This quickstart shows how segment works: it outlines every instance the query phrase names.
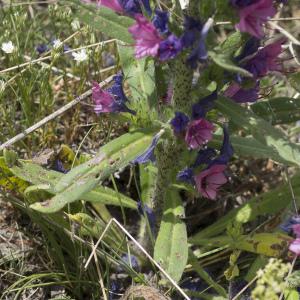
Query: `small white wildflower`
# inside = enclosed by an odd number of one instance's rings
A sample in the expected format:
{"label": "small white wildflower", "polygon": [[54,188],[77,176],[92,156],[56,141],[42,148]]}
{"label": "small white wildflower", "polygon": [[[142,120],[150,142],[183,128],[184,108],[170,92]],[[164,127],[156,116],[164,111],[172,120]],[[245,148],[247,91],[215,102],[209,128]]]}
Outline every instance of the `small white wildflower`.
{"label": "small white wildflower", "polygon": [[73,52],[72,55],[75,61],[80,62],[86,61],[88,58],[88,57],[87,53],[85,49],[82,49],[78,52]]}
{"label": "small white wildflower", "polygon": [[80,29],[80,22],[76,19],[72,21],[71,26],[74,31],[76,31]]}
{"label": "small white wildflower", "polygon": [[4,92],[5,88],[6,85],[4,80],[0,80],[0,93]]}
{"label": "small white wildflower", "polygon": [[57,39],[53,41],[53,48],[56,49],[60,48],[62,46],[62,42],[58,39]]}
{"label": "small white wildflower", "polygon": [[15,49],[15,47],[11,41],[7,42],[8,43],[4,42],[3,41],[1,48],[5,53],[9,54],[13,53],[13,52]]}

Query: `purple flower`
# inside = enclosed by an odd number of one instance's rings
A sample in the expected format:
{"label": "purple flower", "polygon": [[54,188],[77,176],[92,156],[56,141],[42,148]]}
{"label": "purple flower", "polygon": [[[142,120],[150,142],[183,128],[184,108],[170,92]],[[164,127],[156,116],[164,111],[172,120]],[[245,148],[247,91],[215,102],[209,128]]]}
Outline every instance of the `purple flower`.
{"label": "purple flower", "polygon": [[209,30],[212,24],[212,19],[209,19],[203,26],[200,35],[199,39],[197,40],[194,48],[189,56],[187,60],[187,64],[193,69],[197,68],[198,62],[202,62],[207,59],[208,56],[206,46],[206,38]]}
{"label": "purple flower", "polygon": [[42,54],[50,50],[51,49],[47,46],[49,45],[44,44],[40,44],[36,47],[36,51],[40,54]]}
{"label": "purple flower", "polygon": [[153,234],[155,233],[156,219],[155,213],[154,213],[153,209],[148,206],[146,205],[148,204],[143,204],[142,201],[138,201],[137,204],[138,211],[140,215],[144,217],[144,216],[147,217],[151,230]]}
{"label": "purple flower", "polygon": [[251,37],[251,38],[247,40],[243,48],[241,53],[236,57],[235,58],[236,61],[240,61],[257,52],[260,45],[260,39],[259,39],[255,37]]}
{"label": "purple flower", "polygon": [[149,0],[119,0],[119,2],[125,13],[131,16],[135,16],[136,14],[140,14],[143,12],[143,8],[147,13],[149,15],[151,15],[152,11],[150,5]]}
{"label": "purple flower", "polygon": [[300,255],[300,224],[296,224],[292,226],[293,232],[296,236],[296,239],[292,241],[290,245],[289,246],[289,250],[298,256]]}
{"label": "purple flower", "polygon": [[212,132],[214,128],[213,124],[206,120],[202,118],[201,119],[195,120],[189,123],[189,124],[186,131],[185,140],[190,149],[196,149],[198,148],[212,139]]}
{"label": "purple flower", "polygon": [[65,169],[63,164],[61,160],[60,159],[56,159],[54,162],[53,167],[52,165],[52,169],[61,173],[65,173],[64,174],[68,173],[68,170]]}
{"label": "purple flower", "polygon": [[230,0],[231,4],[238,8],[242,8],[250,5],[260,0],[231,0],[231,2]]}
{"label": "purple flower", "polygon": [[227,126],[224,126],[223,129],[223,141],[222,146],[220,151],[220,155],[209,163],[208,164],[209,167],[213,165],[226,165],[234,154],[234,151],[230,141],[229,134]]}
{"label": "purple flower", "polygon": [[[120,4],[118,0],[98,0],[97,3],[98,6],[104,6],[118,13],[123,13],[123,8]],[[93,1],[89,0],[81,0],[84,2],[89,3],[93,3]]]}
{"label": "purple flower", "polygon": [[94,82],[93,84],[92,93],[92,98],[95,104],[94,111],[98,114],[102,113],[119,112],[127,112],[133,114],[135,114],[135,112],[126,107],[125,103],[121,101],[116,101],[114,97],[108,90],[102,90],[98,83]]}
{"label": "purple flower", "polygon": [[227,182],[227,179],[225,175],[224,176],[224,171],[226,167],[226,165],[214,165],[207,169],[206,169],[199,174],[194,177],[196,184],[197,189],[202,196],[209,199],[214,200],[216,199],[217,194],[218,190],[221,186]]}
{"label": "purple flower", "polygon": [[175,116],[170,122],[173,128],[174,134],[180,134],[185,132],[187,125],[189,121],[189,117],[185,114],[181,112],[175,112]]}
{"label": "purple flower", "polygon": [[257,1],[245,1],[234,1],[239,8],[239,12],[240,22],[236,26],[239,30],[243,32],[247,32],[253,36],[259,38],[263,37],[263,33],[262,26],[269,18],[275,16],[276,10],[273,5],[273,0],[259,0]]}
{"label": "purple flower", "polygon": [[259,87],[259,83],[257,80],[255,87],[253,88],[245,89],[243,88],[238,84],[234,82],[225,90],[224,94],[225,96],[230,98],[236,102],[239,103],[254,102],[258,99]]}
{"label": "purple flower", "polygon": [[270,71],[279,71],[281,70],[281,66],[278,62],[278,57],[282,51],[282,41],[277,41],[271,44],[270,44],[259,50],[255,56],[245,63],[243,67],[247,70],[253,74],[254,78],[259,78],[265,76]]}
{"label": "purple flower", "polygon": [[217,90],[216,90],[207,96],[202,99],[200,99],[198,103],[194,104],[192,107],[192,118],[195,119],[203,118],[206,116],[207,112],[211,110],[212,109],[214,105],[214,101],[216,100],[218,96],[217,94]]}
{"label": "purple flower", "polygon": [[194,176],[194,172],[192,168],[186,168],[179,172],[178,173],[176,178],[179,182],[180,181],[194,185],[195,185]]}
{"label": "purple flower", "polygon": [[113,77],[114,83],[111,87],[106,90],[110,93],[110,94],[114,96],[115,100],[116,101],[120,103],[129,102],[129,101],[124,92],[123,87],[123,75],[120,73]]}
{"label": "purple flower", "polygon": [[137,163],[142,164],[152,161],[150,162],[155,162],[155,156],[154,151],[159,139],[161,134],[159,133],[154,136],[154,137],[151,144],[146,151],[137,157],[131,162],[133,163]]}
{"label": "purple flower", "polygon": [[[138,272],[140,271],[140,268],[139,263],[137,257],[133,255],[129,255],[126,253],[127,254],[123,254],[121,258],[123,262],[132,267],[132,269],[133,269]],[[119,268],[118,271],[120,271],[124,268]]]}
{"label": "purple flower", "polygon": [[207,164],[207,165],[211,163],[212,162],[212,158],[216,155],[216,150],[212,148],[208,147],[207,148],[199,150],[195,161],[193,165],[193,168],[195,168],[201,165],[202,164]]}
{"label": "purple flower", "polygon": [[170,60],[168,59],[173,59],[182,49],[182,47],[181,40],[174,35],[175,34],[170,34],[166,39],[161,42],[160,41],[158,55],[160,60],[163,61]]}
{"label": "purple flower", "polygon": [[300,217],[296,216],[293,216],[289,218],[278,227],[289,234],[293,227],[293,225],[300,224]]}
{"label": "purple flower", "polygon": [[191,17],[187,16],[185,16],[184,23],[184,32],[181,38],[181,41],[184,48],[188,48],[194,45],[194,44],[200,37],[201,32],[202,28],[202,23],[197,20]]}
{"label": "purple flower", "polygon": [[[122,13],[124,13],[130,16],[133,16],[137,14],[141,14],[143,9],[150,15],[152,13],[150,5],[149,0],[97,0],[97,5],[100,6],[104,6],[118,13],[124,14]],[[81,0],[84,2],[88,3],[92,3],[92,1],[90,0]]]}
{"label": "purple flower", "polygon": [[162,40],[155,26],[150,22],[144,16],[140,15],[135,15],[136,24],[132,25],[128,30],[131,34],[135,42],[135,57],[140,58],[148,56],[156,57],[158,54],[160,43]]}
{"label": "purple flower", "polygon": [[158,30],[161,34],[168,34],[169,32],[168,26],[169,18],[169,13],[165,11],[162,11],[157,9],[156,8],[154,17],[152,21],[152,22],[154,25]]}

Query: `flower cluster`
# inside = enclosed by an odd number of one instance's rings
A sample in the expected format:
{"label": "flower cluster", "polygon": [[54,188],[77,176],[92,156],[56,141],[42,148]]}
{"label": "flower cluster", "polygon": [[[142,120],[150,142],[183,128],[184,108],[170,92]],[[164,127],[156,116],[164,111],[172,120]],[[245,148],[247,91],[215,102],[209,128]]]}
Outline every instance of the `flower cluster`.
{"label": "flower cluster", "polygon": [[265,24],[269,18],[275,16],[276,10],[273,5],[273,0],[231,0],[231,4],[237,9],[240,18],[240,22],[236,26],[236,28],[243,32],[247,32],[253,36],[259,38],[263,37],[263,24]]}
{"label": "flower cluster", "polygon": [[98,83],[94,82],[92,90],[92,98],[95,104],[94,111],[98,114],[102,113],[121,112],[125,112],[135,114],[135,112],[126,106],[126,102],[128,102],[128,98],[126,96],[124,92],[122,83],[123,83],[123,74],[119,74],[114,77],[114,84],[108,89],[104,90],[100,87]]}
{"label": "flower cluster", "polygon": [[241,54],[236,57],[236,60],[240,66],[252,74],[252,87],[248,88],[243,88],[243,83],[248,81],[241,77],[237,78],[236,82],[231,83],[224,93],[225,96],[229,97],[238,103],[255,102],[258,98],[259,91],[260,79],[265,76],[270,72],[275,71],[282,71],[282,67],[278,59],[278,57],[282,51],[282,41],[280,40],[272,43],[264,47],[259,48],[259,40],[255,38],[251,38],[245,45],[243,50]]}
{"label": "flower cluster", "polygon": [[[174,118],[170,121],[175,135],[184,137],[186,143],[190,150],[196,150],[198,151],[196,159],[193,165],[184,169],[178,173],[177,179],[191,184],[196,185],[197,189],[202,196],[209,199],[216,199],[218,188],[227,182],[227,179],[224,173],[226,166],[233,154],[233,149],[230,143],[228,131],[226,127],[224,127],[224,138],[222,147],[218,156],[216,150],[205,146],[212,138],[212,134],[214,127],[212,123],[205,119],[207,112],[213,108],[214,102],[217,98],[217,92],[215,91],[192,106],[192,116],[191,121],[188,116],[181,112],[176,112]],[[198,167],[205,165],[206,167],[201,169],[201,172],[197,173]]]}

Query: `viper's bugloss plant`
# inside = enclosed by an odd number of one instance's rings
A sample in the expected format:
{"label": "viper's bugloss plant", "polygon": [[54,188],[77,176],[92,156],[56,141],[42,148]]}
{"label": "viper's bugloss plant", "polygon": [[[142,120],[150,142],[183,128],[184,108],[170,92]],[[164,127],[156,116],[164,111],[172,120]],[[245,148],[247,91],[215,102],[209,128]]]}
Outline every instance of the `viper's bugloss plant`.
{"label": "viper's bugloss plant", "polygon": [[[287,69],[284,61],[291,61],[284,50],[293,48],[288,39],[295,42],[284,30],[277,31],[270,25],[276,13],[287,5],[287,1],[259,0],[160,1],[138,0],[67,0],[75,3],[76,19],[110,37],[116,52],[112,61],[114,74],[104,88],[94,73],[89,74],[92,84],[90,92],[94,117],[100,120],[110,119],[121,123],[127,132],[104,145],[94,157],[79,162],[75,156],[72,167],[66,168],[60,160],[54,164],[51,174],[42,180],[31,175],[35,167],[26,161],[11,167],[11,172],[35,185],[26,195],[41,190],[47,195],[46,201],[30,203],[30,208],[42,213],[54,214],[80,200],[100,204],[97,209],[106,211],[106,205],[121,206],[125,224],[126,214],[125,208],[132,209],[139,228],[139,242],[176,282],[189,282],[190,273],[197,273],[204,282],[203,289],[211,288],[204,299],[210,299],[217,294],[227,300],[229,296],[224,287],[223,272],[231,287],[235,282],[243,282],[243,287],[254,278],[257,270],[267,264],[262,256],[289,258],[300,255],[300,231],[297,217],[287,224],[283,222],[293,201],[295,206],[300,193],[298,169],[300,165],[300,148],[293,135],[299,132],[298,128],[289,130],[286,125],[299,120],[300,106],[297,101],[299,89],[299,73],[293,74],[294,69]],[[290,165],[296,175],[278,188],[265,192],[256,189],[248,203],[244,203],[234,187],[244,185],[243,172],[236,160],[243,161],[248,165],[256,158],[269,159],[279,165],[283,173]],[[259,272],[259,279],[252,295],[253,299],[264,299],[258,297],[276,297],[286,290],[283,281],[289,265],[273,260],[274,268],[267,265],[264,272]],[[131,263],[134,272],[151,267],[137,249],[133,249],[133,255],[125,256],[124,236],[112,228],[102,247],[112,253],[111,262],[119,255],[121,264]],[[91,225],[93,237],[99,237],[104,229],[103,222],[83,213],[73,214],[69,210],[67,216],[83,226]],[[128,186],[134,182],[135,186],[132,195],[120,193],[116,181],[125,168],[131,169]],[[37,44],[35,51],[39,56],[48,50],[63,56],[63,43],[57,40],[52,44]],[[220,281],[203,268],[229,258],[229,268],[222,263],[218,267]],[[84,51],[73,53],[78,68],[87,65],[82,63],[93,58]],[[15,56],[14,47],[4,45],[5,60]],[[279,79],[294,87],[283,93],[283,87],[277,88]],[[202,210],[187,218],[184,213],[192,211],[196,202]],[[144,281],[135,272],[132,277],[139,283]],[[264,226],[257,226],[258,218],[264,218]],[[187,224],[196,222],[192,230],[187,230]],[[215,219],[208,223],[207,213]],[[231,223],[234,233],[227,229]],[[274,277],[270,271],[280,272]],[[167,285],[164,279],[160,285]],[[46,172],[42,167],[38,172]],[[249,272],[244,271],[251,265]],[[184,292],[180,293],[188,300]],[[174,292],[174,299],[179,296]]]}

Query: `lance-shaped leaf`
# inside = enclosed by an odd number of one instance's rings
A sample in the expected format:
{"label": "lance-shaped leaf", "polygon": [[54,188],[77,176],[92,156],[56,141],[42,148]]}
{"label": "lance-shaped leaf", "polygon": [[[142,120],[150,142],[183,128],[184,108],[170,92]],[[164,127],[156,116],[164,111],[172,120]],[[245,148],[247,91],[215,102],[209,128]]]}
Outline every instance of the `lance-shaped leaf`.
{"label": "lance-shaped leaf", "polygon": [[273,98],[266,101],[261,101],[250,106],[251,110],[257,115],[262,118],[270,122],[274,125],[279,124],[287,124],[298,121],[300,118],[300,106],[299,99],[285,97],[283,98]]}
{"label": "lance-shaped leaf", "polygon": [[[135,104],[140,106],[147,102],[150,107],[157,104],[157,98],[156,87],[154,79],[155,77],[154,72],[155,74],[154,62],[150,61],[145,58],[137,60],[134,56],[134,48],[130,47],[118,41],[118,50],[122,67],[123,72],[128,84],[131,91],[132,99],[136,102]],[[149,113],[149,111],[145,111],[145,113]]]}
{"label": "lance-shaped leaf", "polygon": [[[201,239],[210,237],[218,234],[226,230],[227,225],[231,222],[246,223],[251,221],[260,216],[268,214],[275,214],[288,207],[291,203],[292,198],[290,192],[289,188],[287,184],[284,184],[279,187],[263,194],[253,198],[243,205],[238,208],[232,210],[227,214],[219,219],[211,225],[202,230],[190,238],[189,241],[193,244],[198,244]],[[299,199],[300,193],[300,175],[298,174],[291,179],[293,189],[296,199]]]}
{"label": "lance-shaped leaf", "polygon": [[153,133],[148,131],[133,131],[135,132],[128,133],[114,140],[102,147],[96,156],[92,159],[74,168],[67,174],[61,177],[60,181],[54,186],[54,190],[55,196],[47,201],[31,205],[31,208],[46,213],[53,213],[63,208],[67,204],[84,198],[87,193],[91,191],[102,181],[108,178],[112,174],[119,170],[124,168],[137,156],[146,150],[150,143],[153,137]]}
{"label": "lance-shaped leaf", "polygon": [[245,77],[252,78],[253,76],[251,73],[235,64],[230,57],[230,56],[225,55],[222,53],[218,53],[213,51],[209,51],[208,53],[210,58],[214,61],[213,62],[222,68],[228,71],[235,73],[237,73]]}
{"label": "lance-shaped leaf", "polygon": [[[54,195],[55,193],[54,187],[61,179],[64,175],[61,173],[56,171],[50,170],[44,168],[39,165],[29,162],[19,161],[17,166],[12,167],[10,170],[15,176],[15,178],[18,178],[26,183],[25,188],[29,185],[26,182],[33,184],[33,185],[28,187],[24,192],[25,197],[31,202],[41,201],[41,199],[45,199],[45,195],[50,194]],[[136,201],[132,199],[105,186],[99,186],[87,193],[82,196],[82,200],[105,205],[112,205],[119,206],[121,205],[128,208],[137,209]],[[1,157],[0,159],[0,168],[1,166]],[[0,184],[1,186],[1,179]]]}
{"label": "lance-shaped leaf", "polygon": [[179,281],[186,265],[188,257],[188,250],[186,226],[184,222],[181,220],[181,216],[184,215],[184,208],[181,202],[180,196],[176,190],[167,190],[166,201],[163,216],[155,246],[154,253],[154,258],[175,281]]}
{"label": "lance-shaped leaf", "polygon": [[101,6],[101,9],[97,9],[96,5],[88,5],[83,3],[79,0],[70,0],[67,2],[76,3],[77,9],[75,13],[75,17],[76,17],[82,22],[112,38],[115,38],[132,45],[133,41],[132,38],[128,31],[128,27],[129,27],[134,23],[133,19],[123,16],[118,15],[110,9]]}
{"label": "lance-shaped leaf", "polygon": [[291,165],[295,165],[300,166],[300,146],[293,143],[289,141],[282,131],[277,128],[273,127],[271,124],[260,118],[250,110],[235,103],[229,99],[224,97],[220,97],[215,103],[219,111],[228,116],[233,123],[251,133],[253,137],[262,143],[266,145],[272,149],[277,151],[281,158]]}
{"label": "lance-shaped leaf", "polygon": [[222,236],[206,239],[198,239],[198,245],[202,245],[206,247],[211,247],[213,248],[218,247],[227,246],[232,249],[236,249],[264,255],[272,257],[280,257],[287,253],[289,244],[293,240],[290,236],[276,232],[272,233],[258,233],[250,235],[242,235],[235,239],[229,236]]}

